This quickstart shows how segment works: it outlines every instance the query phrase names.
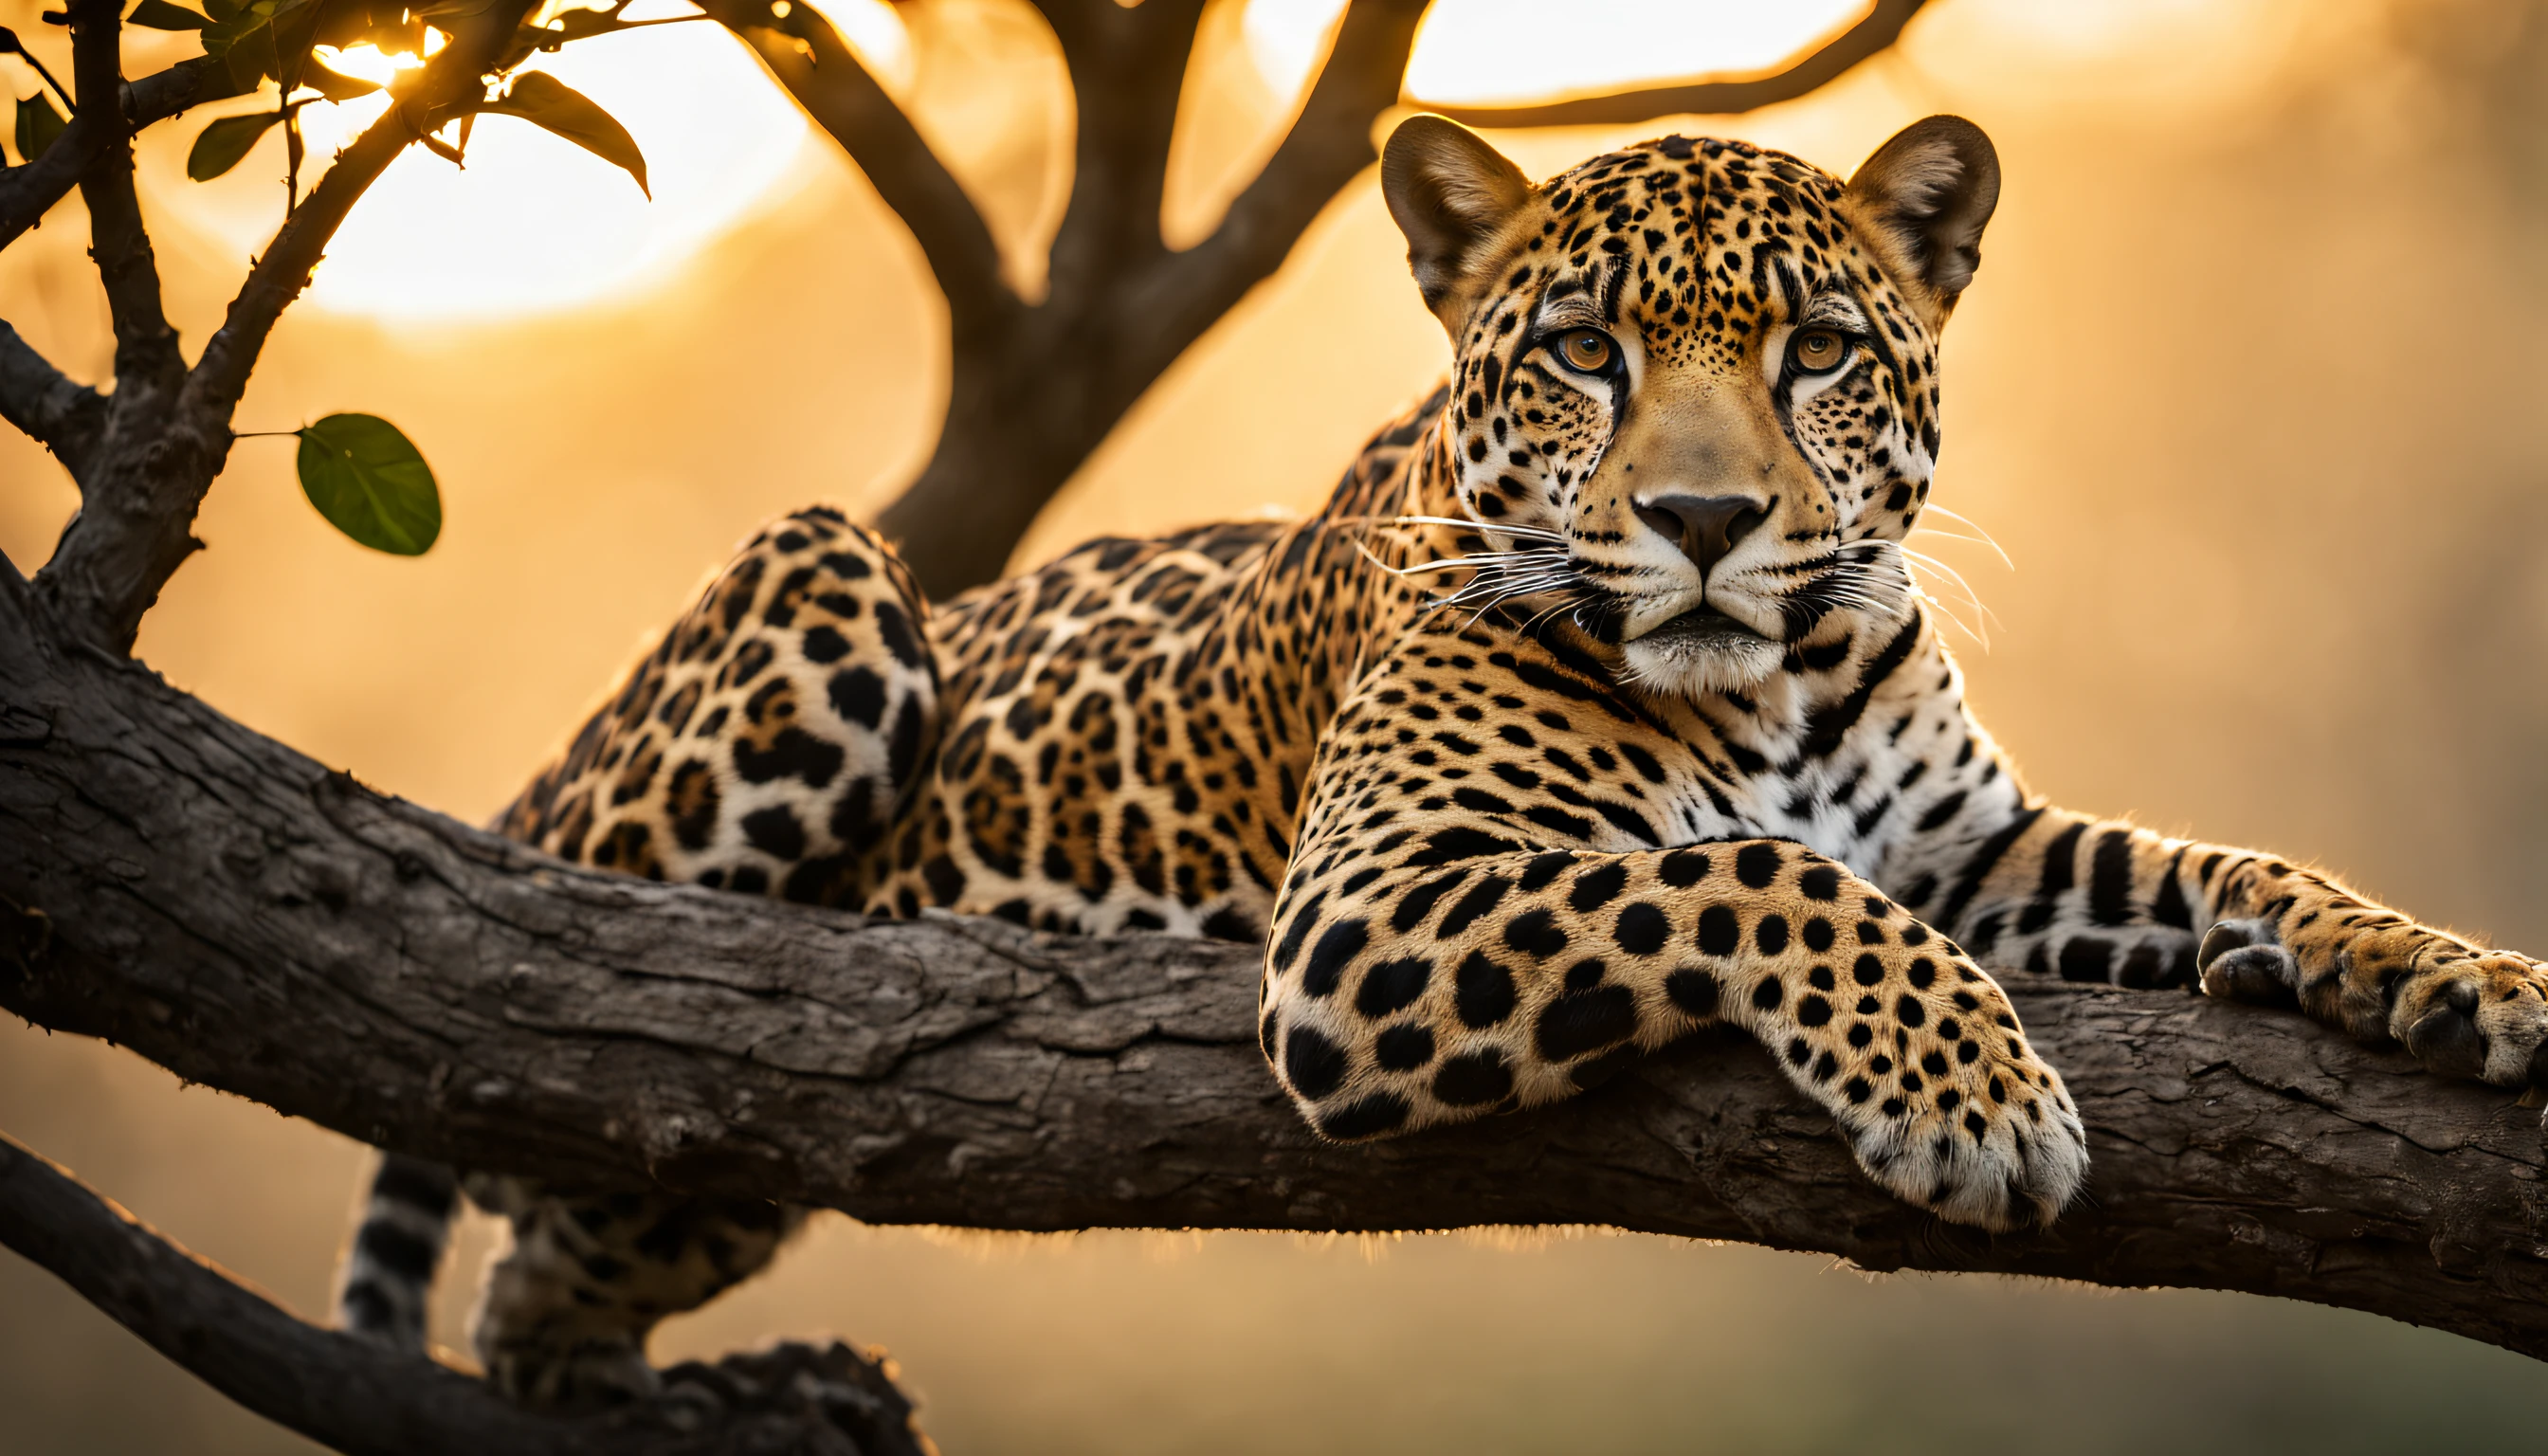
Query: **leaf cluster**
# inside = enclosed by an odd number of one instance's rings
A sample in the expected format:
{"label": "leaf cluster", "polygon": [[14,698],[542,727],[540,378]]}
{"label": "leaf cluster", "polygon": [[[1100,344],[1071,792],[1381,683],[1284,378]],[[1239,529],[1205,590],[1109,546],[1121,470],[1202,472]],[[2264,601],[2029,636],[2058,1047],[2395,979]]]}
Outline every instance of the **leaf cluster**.
{"label": "leaf cluster", "polygon": [[[186,160],[189,177],[205,183],[232,172],[268,132],[281,127],[289,139],[288,215],[299,203],[300,112],[315,102],[342,103],[387,90],[400,105],[413,104],[406,70],[387,86],[331,68],[316,51],[369,46],[385,55],[421,57],[432,47],[428,37],[490,7],[484,0],[203,0],[199,11],[170,0],[139,0],[125,21],[151,30],[194,33],[215,67],[206,101],[271,91],[272,106],[212,121],[197,136]],[[298,475],[309,502],[337,530],[362,545],[397,555],[420,555],[436,541],[443,523],[437,484],[417,447],[390,422],[368,413],[335,413],[298,430]],[[617,165],[648,191],[647,163],[632,135],[602,107],[545,72],[517,70],[528,59],[572,42],[657,22],[622,22],[627,0],[617,0],[607,9],[565,10],[546,24],[522,24],[476,95],[414,117],[414,136],[430,149],[458,163],[476,116],[493,113],[526,120]],[[16,103],[15,143],[21,156],[32,161],[60,137],[68,123],[42,89]],[[11,32],[0,31],[0,54],[17,54],[51,82]],[[456,142],[433,135],[457,123]]]}
{"label": "leaf cluster", "polygon": [[[207,55],[223,62],[229,95],[248,95],[271,81],[280,93],[274,110],[213,121],[199,136],[188,157],[188,174],[207,182],[233,170],[268,131],[279,126],[294,133],[300,109],[315,101],[340,103],[383,90],[382,84],[334,70],[313,52],[369,46],[384,55],[423,55],[427,33],[485,9],[490,0],[438,0],[413,8],[400,0],[205,0],[201,13],[167,0],[141,0],[129,22],[154,29],[197,32]],[[621,167],[651,196],[643,153],[623,125],[592,101],[545,73],[529,72],[472,102],[438,111],[422,129],[428,148],[461,162],[470,119],[487,112],[524,119]],[[640,25],[618,19],[626,0],[607,10],[565,10],[546,25],[523,25],[495,71],[500,78],[541,51]],[[457,145],[430,135],[456,120],[464,124]],[[38,117],[37,132],[60,122]],[[22,102],[21,132],[29,128]]]}

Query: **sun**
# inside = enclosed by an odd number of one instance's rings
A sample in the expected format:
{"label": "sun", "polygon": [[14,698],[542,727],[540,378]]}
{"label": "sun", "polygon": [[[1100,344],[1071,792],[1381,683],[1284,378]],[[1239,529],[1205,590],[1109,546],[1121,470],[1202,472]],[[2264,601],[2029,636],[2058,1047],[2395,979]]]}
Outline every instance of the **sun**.
{"label": "sun", "polygon": [[[531,62],[614,114],[635,137],[648,163],[651,202],[627,173],[525,122],[498,115],[478,118],[462,168],[415,146],[395,161],[342,226],[315,274],[307,301],[321,309],[401,319],[506,316],[576,307],[660,280],[737,222],[796,168],[809,136],[803,116],[739,42],[709,22],[652,27],[577,43]],[[184,147],[199,127],[142,156],[143,181],[157,209],[244,255],[261,249],[281,219],[285,160],[283,138],[272,131],[236,169],[210,183],[194,183],[184,173]],[[909,48],[901,24],[884,0],[818,0],[822,8],[890,85],[908,76]],[[306,188],[331,154],[388,107],[388,97],[376,93],[338,105],[315,103],[304,112]],[[395,64],[421,64],[359,47],[321,55],[340,71],[385,81]],[[671,0],[638,0],[625,19],[696,14]]]}

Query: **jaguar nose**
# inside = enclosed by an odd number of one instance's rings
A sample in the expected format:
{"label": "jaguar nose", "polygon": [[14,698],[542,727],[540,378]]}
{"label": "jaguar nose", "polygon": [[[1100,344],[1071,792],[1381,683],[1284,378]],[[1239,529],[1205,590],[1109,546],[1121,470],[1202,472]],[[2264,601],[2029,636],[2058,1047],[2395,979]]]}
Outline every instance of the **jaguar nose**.
{"label": "jaguar nose", "polygon": [[1699,497],[1673,493],[1634,507],[1639,519],[1677,545],[1704,576],[1767,516],[1763,507],[1751,498],[1739,496]]}

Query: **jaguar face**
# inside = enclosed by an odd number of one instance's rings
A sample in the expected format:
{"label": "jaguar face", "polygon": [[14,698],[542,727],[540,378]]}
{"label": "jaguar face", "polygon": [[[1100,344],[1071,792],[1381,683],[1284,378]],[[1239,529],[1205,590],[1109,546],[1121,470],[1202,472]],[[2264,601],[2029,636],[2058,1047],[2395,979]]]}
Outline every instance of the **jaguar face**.
{"label": "jaguar face", "polygon": [[1411,270],[1456,350],[1446,431],[1461,503],[1492,548],[1467,597],[1572,620],[1631,681],[1658,691],[1739,690],[1758,683],[1836,615],[1901,617],[1913,594],[1897,546],[1926,502],[1938,449],[1936,338],[1972,269],[1997,191],[1996,155],[1980,130],[1955,117],[1930,118],[1895,136],[1846,183],[1797,159],[1738,142],[1668,137],[1595,158],[1537,186],[1473,134],[1439,118],[1417,117],[1394,133],[1383,161],[1384,195],[1409,241]]}

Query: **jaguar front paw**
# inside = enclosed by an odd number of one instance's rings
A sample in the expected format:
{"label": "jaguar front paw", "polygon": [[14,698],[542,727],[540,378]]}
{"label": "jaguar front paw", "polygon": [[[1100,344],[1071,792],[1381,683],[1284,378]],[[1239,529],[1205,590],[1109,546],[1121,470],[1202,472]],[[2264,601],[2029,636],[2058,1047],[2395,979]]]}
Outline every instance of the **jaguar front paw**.
{"label": "jaguar front paw", "polygon": [[2280,918],[2223,921],[2208,931],[2197,956],[2205,993],[2226,999],[2296,1007],[2374,1046],[2401,1045],[2433,1073],[2509,1087],[2548,1086],[2548,965],[2514,953],[2481,950],[2402,917],[2352,907],[2289,908]]}
{"label": "jaguar front paw", "polygon": [[[1894,1195],[1952,1222],[1998,1231],[2050,1225],[2084,1185],[2089,1160],[2083,1125],[2058,1073],[2039,1060],[2012,1032],[1984,1058],[1942,1075],[1911,1076],[1914,1092],[1893,1086],[1888,1097],[1849,1104],[1839,1120],[1865,1172]],[[1846,1100],[1858,1090],[1855,1080],[1841,1089]]]}

